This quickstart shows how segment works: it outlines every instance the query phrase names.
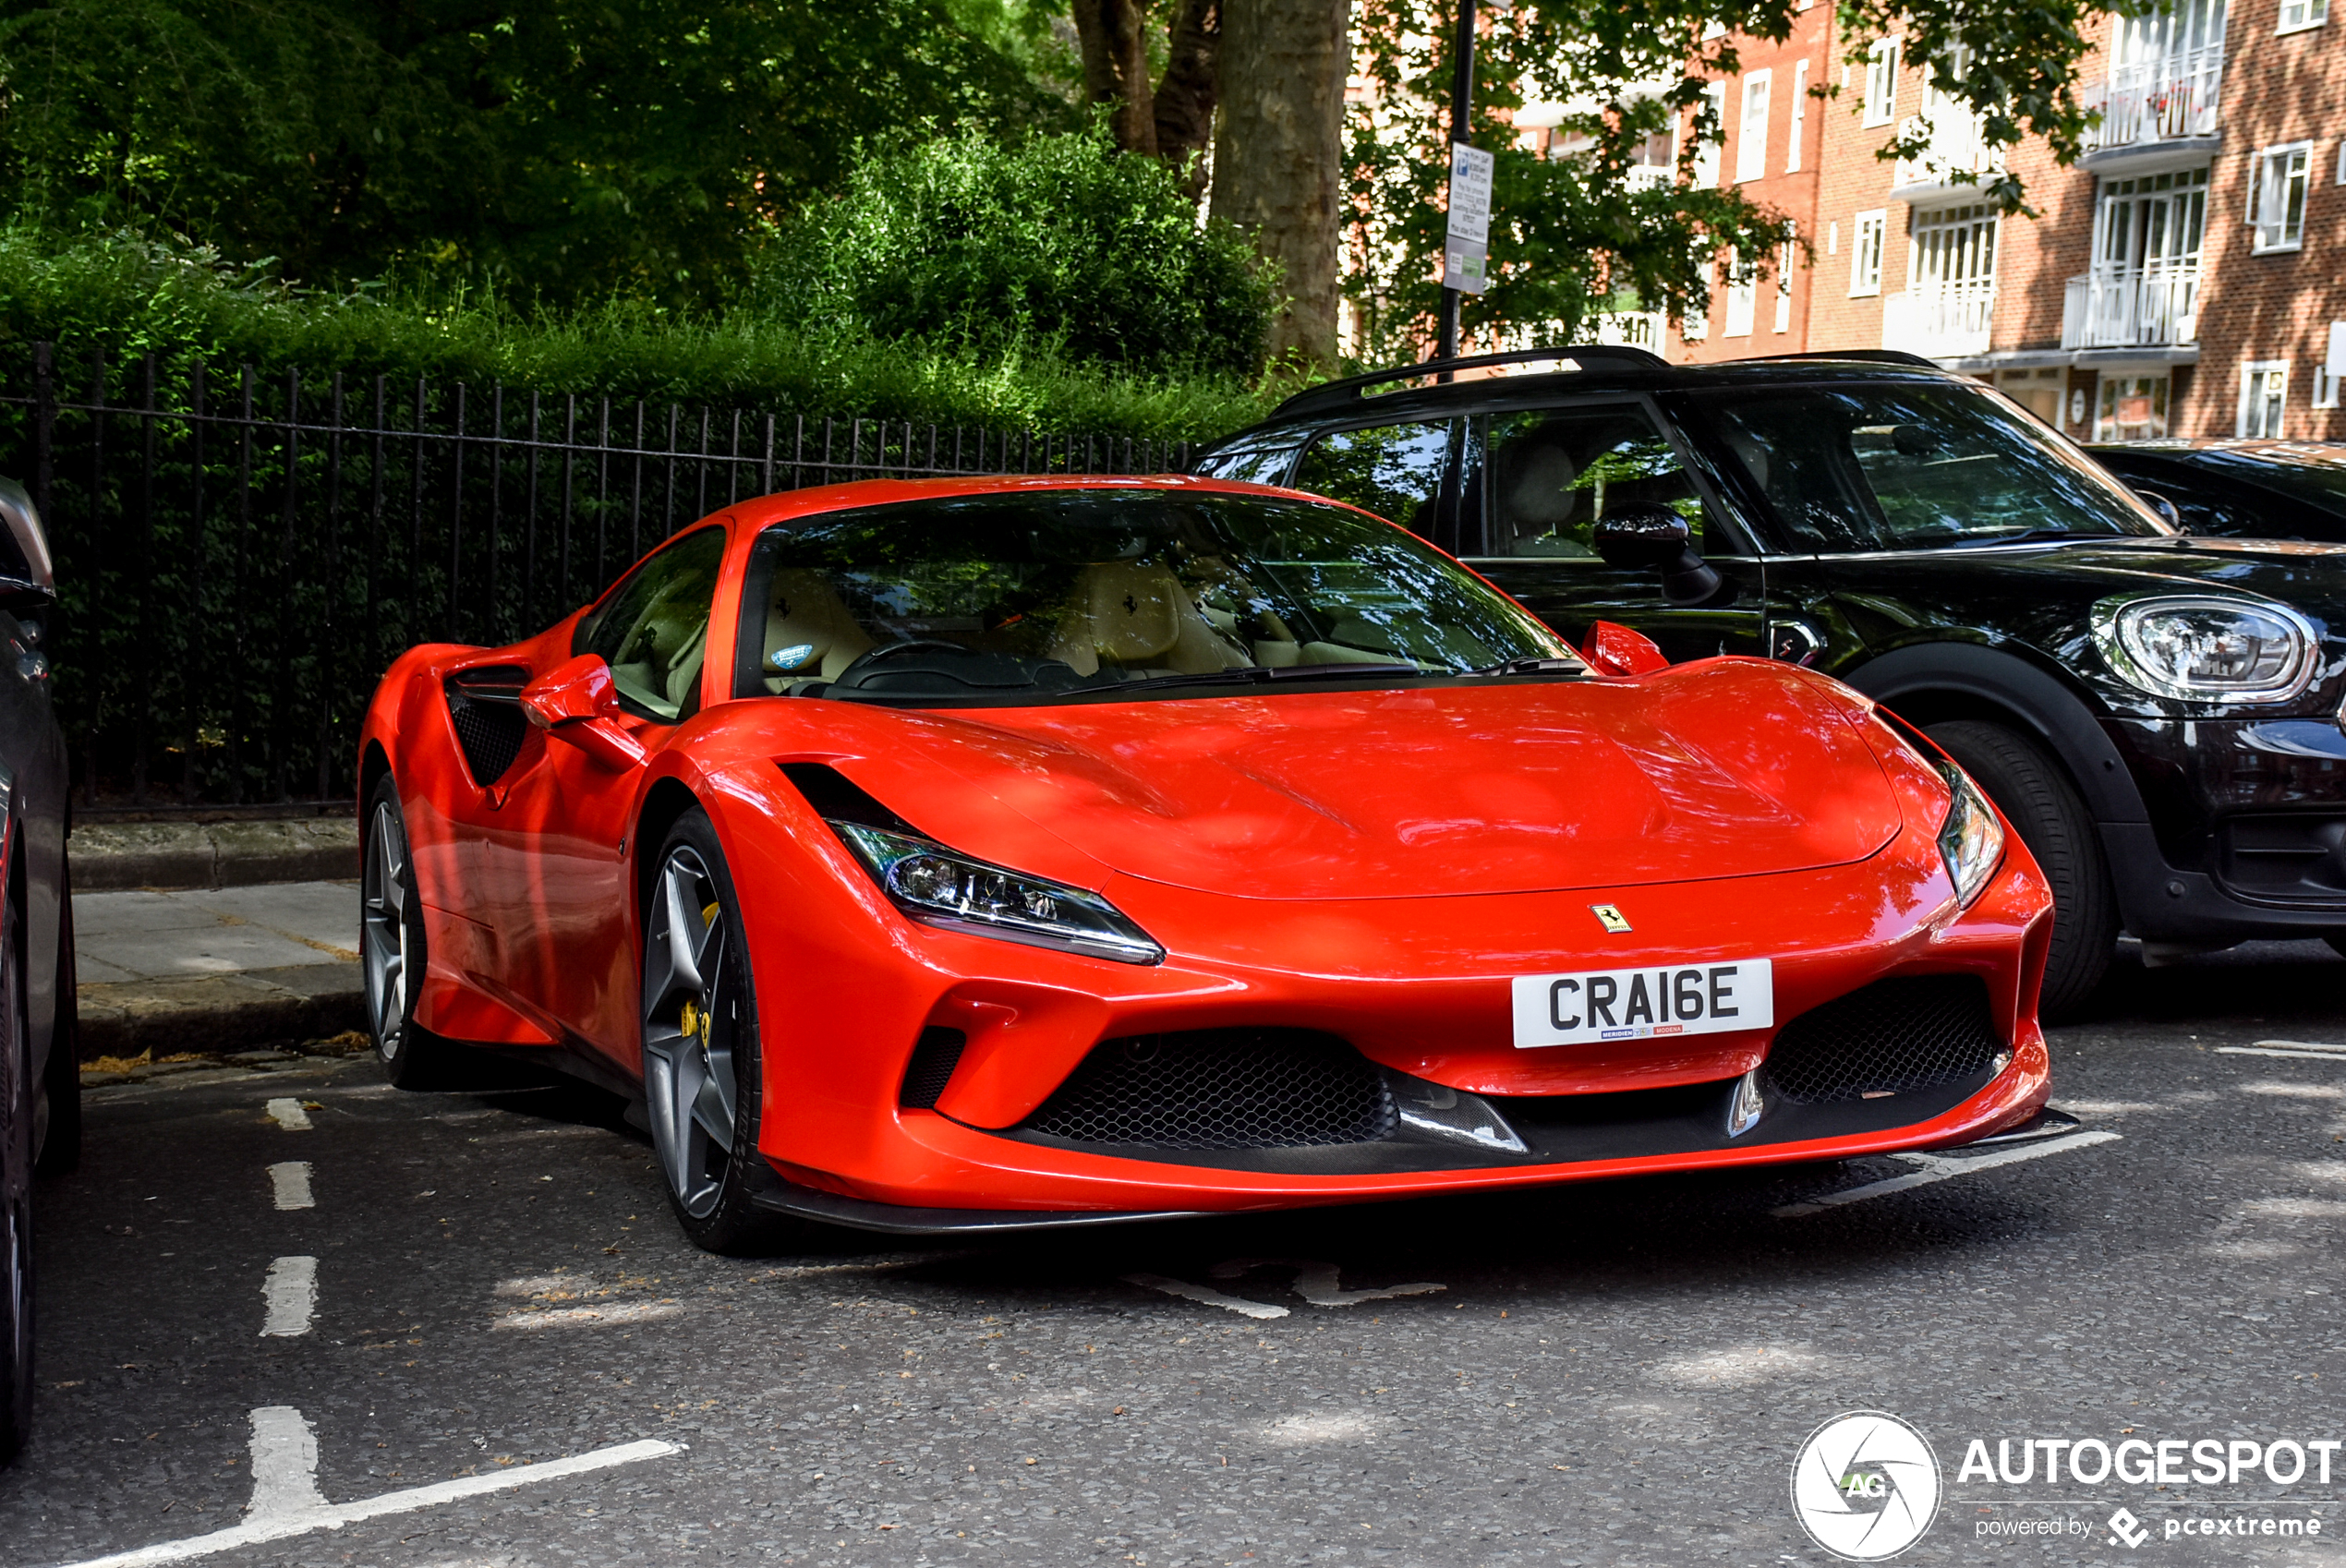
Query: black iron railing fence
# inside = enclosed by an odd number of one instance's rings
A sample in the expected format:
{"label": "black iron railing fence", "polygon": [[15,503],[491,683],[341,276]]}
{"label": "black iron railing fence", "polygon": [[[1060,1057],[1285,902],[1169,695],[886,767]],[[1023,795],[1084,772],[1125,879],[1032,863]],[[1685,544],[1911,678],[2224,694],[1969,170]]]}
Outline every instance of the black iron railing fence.
{"label": "black iron railing fence", "polygon": [[1169,471],[1188,465],[1189,443],[859,418],[817,418],[416,380],[212,367],[199,359],[127,361],[33,343],[0,356],[0,472],[28,485],[47,523],[67,611],[52,637],[58,702],[85,803],[187,805],[343,796],[351,789],[355,727],[378,674],[399,651],[421,640],[500,644],[540,629],[590,598],[662,537],[731,502],[779,490],[877,476]]}

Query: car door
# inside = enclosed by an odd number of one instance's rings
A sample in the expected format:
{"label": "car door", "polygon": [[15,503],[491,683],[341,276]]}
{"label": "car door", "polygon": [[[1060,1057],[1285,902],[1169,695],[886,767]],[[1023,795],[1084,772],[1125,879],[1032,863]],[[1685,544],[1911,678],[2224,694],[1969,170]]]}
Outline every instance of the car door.
{"label": "car door", "polygon": [[[581,747],[550,737],[524,750],[496,806],[480,814],[478,907],[493,928],[501,978],[515,1001],[634,1071],[637,1043],[635,1001],[637,985],[624,841],[640,790],[640,770],[614,771]],[[697,710],[708,624],[727,536],[723,525],[711,525],[683,535],[644,561],[581,626],[574,651],[598,654],[610,666],[627,727],[648,750]]]}
{"label": "car door", "polygon": [[[1673,662],[1727,654],[1766,653],[1765,574],[1760,556],[1713,486],[1699,475],[1686,447],[1651,402],[1636,396],[1615,396],[1475,416],[1465,434],[1455,530],[1467,562],[1578,645],[1594,621],[1618,621],[1649,636]],[[1696,549],[1722,577],[1721,590],[1699,606],[1670,602],[1657,571],[1611,565],[1592,547],[1592,529],[1609,513],[1633,503],[1660,504],[1687,517]]]}

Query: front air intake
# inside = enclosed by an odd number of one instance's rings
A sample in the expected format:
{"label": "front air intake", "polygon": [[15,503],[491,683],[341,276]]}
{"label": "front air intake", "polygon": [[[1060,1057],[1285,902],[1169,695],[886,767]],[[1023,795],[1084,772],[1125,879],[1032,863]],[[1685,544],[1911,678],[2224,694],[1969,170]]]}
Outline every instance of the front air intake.
{"label": "front air intake", "polygon": [[1228,1029],[1117,1038],[1099,1043],[1024,1125],[1024,1129],[1076,1142],[1192,1150],[1300,1147],[1372,1141],[1390,1137],[1397,1122],[1395,1105],[1378,1072],[1348,1043],[1332,1035],[1300,1030]]}
{"label": "front air intake", "polygon": [[1768,1096],[1803,1104],[1878,1097],[1941,1085],[1988,1070],[2005,1048],[1995,1029],[1986,984],[1977,975],[1936,975],[1883,979],[1805,1012],[1782,1027],[1760,1068]]}

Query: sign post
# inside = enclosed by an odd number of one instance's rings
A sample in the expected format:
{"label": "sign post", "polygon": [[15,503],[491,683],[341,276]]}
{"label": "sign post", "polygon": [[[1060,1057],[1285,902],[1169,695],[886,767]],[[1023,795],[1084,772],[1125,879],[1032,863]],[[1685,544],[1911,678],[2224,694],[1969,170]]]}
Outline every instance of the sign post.
{"label": "sign post", "polygon": [[[1458,349],[1460,303],[1464,292],[1481,293],[1486,258],[1492,157],[1469,147],[1477,0],[1459,0],[1455,42],[1450,137],[1452,162],[1448,198],[1448,230],[1445,248],[1442,296],[1437,326],[1436,359],[1455,358]],[[1481,159],[1481,192],[1471,240],[1473,283],[1466,283],[1468,252],[1460,247],[1460,172],[1475,159]]]}

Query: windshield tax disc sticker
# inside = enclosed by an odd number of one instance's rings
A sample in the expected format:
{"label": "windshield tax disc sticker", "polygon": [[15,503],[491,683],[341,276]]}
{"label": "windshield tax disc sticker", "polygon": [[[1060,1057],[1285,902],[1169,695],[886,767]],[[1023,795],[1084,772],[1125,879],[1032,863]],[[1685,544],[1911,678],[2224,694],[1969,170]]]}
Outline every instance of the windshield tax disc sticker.
{"label": "windshield tax disc sticker", "polygon": [[1880,1412],[1854,1412],[1834,1417],[1816,1429],[1800,1447],[1792,1469],[1791,1490],[1794,1512],[1809,1537],[1825,1550],[1846,1561],[1873,1562],[1893,1557],[1921,1538],[1934,1518],[1941,1497],[1941,1476],[1935,1454],[1920,1432],[1898,1417]]}

